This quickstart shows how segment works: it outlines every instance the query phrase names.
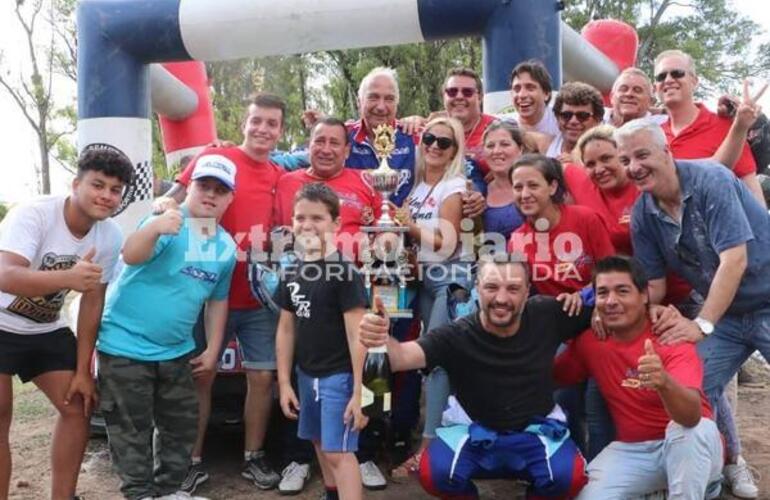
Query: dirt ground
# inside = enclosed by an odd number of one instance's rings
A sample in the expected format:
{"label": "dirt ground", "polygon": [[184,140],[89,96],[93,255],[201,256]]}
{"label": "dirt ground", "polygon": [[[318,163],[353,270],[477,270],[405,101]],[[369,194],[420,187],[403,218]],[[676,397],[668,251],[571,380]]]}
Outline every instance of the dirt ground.
{"label": "dirt ground", "polygon": [[[41,500],[47,498],[50,483],[49,444],[54,415],[41,393],[30,384],[23,386],[17,383],[13,386],[15,395],[14,420],[11,431],[13,470],[10,499]],[[240,429],[236,427],[213,427],[209,435],[206,447],[207,462],[212,478],[195,493],[214,499],[231,500],[258,498],[269,499],[282,498],[275,492],[257,493],[251,484],[240,476],[241,442]],[[770,500],[770,408],[770,378],[763,377],[763,381],[750,387],[742,386],[739,390],[739,414],[738,421],[746,459],[760,473],[760,498]],[[106,439],[94,438],[89,444],[79,481],[78,493],[86,500],[105,500],[120,499],[118,479],[112,471]],[[428,498],[414,481],[399,484],[391,483],[385,491],[367,492],[366,497],[373,499],[410,499]],[[482,499],[507,499],[524,498],[519,489],[506,481],[486,481],[479,483]],[[318,499],[322,489],[318,472],[314,471],[311,483],[302,495],[294,497],[299,500]]]}

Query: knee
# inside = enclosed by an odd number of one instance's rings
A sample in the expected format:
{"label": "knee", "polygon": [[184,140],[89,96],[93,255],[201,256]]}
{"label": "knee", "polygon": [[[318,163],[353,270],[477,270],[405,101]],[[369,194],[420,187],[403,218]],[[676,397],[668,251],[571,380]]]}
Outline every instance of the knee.
{"label": "knee", "polygon": [[265,370],[254,370],[252,371],[247,371],[247,382],[249,390],[255,390],[262,393],[270,391],[272,389],[273,377],[273,372]]}
{"label": "knee", "polygon": [[88,422],[89,417],[85,415],[84,407],[82,401],[78,398],[76,398],[71,400],[68,404],[57,404],[56,408],[61,418],[71,421],[79,421]]}
{"label": "knee", "polygon": [[457,477],[451,477],[452,452],[435,438],[432,443],[422,454],[419,466],[419,481],[425,492],[433,496],[443,498],[475,498],[475,488],[469,480]]}

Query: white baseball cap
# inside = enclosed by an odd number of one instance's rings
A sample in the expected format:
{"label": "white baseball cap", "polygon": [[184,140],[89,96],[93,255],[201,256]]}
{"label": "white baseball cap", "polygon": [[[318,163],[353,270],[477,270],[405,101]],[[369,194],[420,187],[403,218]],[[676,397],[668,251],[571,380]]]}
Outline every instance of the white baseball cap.
{"label": "white baseball cap", "polygon": [[233,161],[223,155],[213,154],[209,154],[198,158],[191,177],[192,180],[197,180],[202,178],[211,177],[217,179],[230,189],[234,191],[235,187],[235,179],[237,168]]}

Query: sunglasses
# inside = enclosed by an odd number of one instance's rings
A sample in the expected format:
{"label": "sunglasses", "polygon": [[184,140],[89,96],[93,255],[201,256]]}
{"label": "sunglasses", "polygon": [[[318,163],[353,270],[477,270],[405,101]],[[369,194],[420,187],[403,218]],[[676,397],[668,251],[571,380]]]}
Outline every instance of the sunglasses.
{"label": "sunglasses", "polygon": [[675,70],[661,72],[655,75],[655,81],[660,83],[664,82],[669,74],[670,74],[673,79],[679,79],[683,78],[686,74],[686,70],[677,69],[673,69]]}
{"label": "sunglasses", "polygon": [[429,147],[435,143],[440,150],[446,150],[455,145],[455,140],[451,138],[443,137],[438,137],[430,133],[423,134],[421,142],[426,146]]}
{"label": "sunglasses", "polygon": [[461,93],[463,97],[468,98],[473,97],[476,93],[476,88],[465,87],[461,88],[455,87],[444,88],[444,91],[448,97],[453,98],[457,97],[458,93]]}
{"label": "sunglasses", "polygon": [[563,111],[559,113],[559,118],[565,122],[569,122],[573,117],[576,117],[578,121],[582,123],[587,121],[593,116],[592,113],[584,111],[573,112],[571,111]]}

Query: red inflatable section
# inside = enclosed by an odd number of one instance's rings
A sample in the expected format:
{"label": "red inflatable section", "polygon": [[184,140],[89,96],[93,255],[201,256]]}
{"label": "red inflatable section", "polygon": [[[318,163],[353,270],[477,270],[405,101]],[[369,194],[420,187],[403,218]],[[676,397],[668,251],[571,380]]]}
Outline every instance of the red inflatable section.
{"label": "red inflatable section", "polygon": [[198,97],[198,109],[188,117],[178,121],[159,116],[159,120],[166,154],[168,158],[177,157],[173,153],[205,146],[216,139],[216,127],[213,109],[209,93],[208,80],[204,63],[199,61],[191,61],[187,62],[166,63],[162,66],[196,93]]}
{"label": "red inflatable section", "polygon": [[[620,71],[629,67],[635,66],[639,41],[637,33],[633,27],[621,21],[608,19],[592,21],[586,24],[581,31],[582,36],[615,63]],[[609,106],[609,95],[604,95],[605,103]]]}

